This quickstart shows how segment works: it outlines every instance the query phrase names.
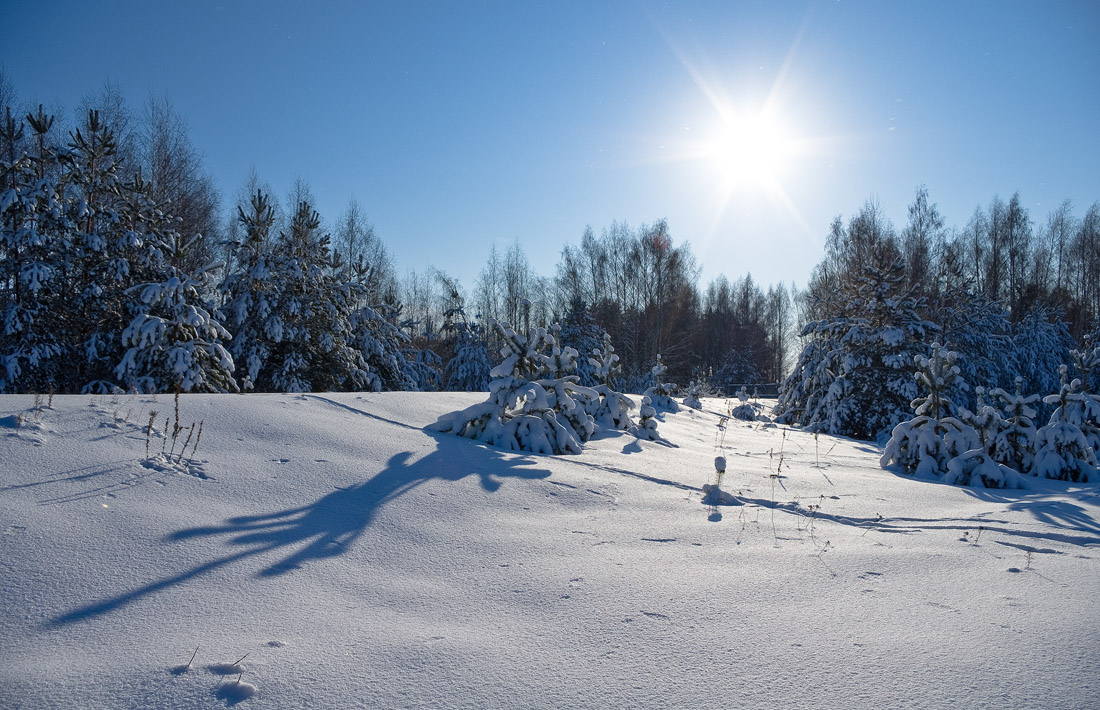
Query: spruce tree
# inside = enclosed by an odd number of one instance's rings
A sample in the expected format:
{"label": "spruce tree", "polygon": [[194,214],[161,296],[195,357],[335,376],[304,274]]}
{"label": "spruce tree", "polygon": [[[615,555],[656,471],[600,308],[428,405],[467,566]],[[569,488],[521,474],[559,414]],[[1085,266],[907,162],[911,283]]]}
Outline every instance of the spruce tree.
{"label": "spruce tree", "polygon": [[223,321],[232,335],[229,350],[235,363],[236,378],[245,391],[270,386],[271,379],[267,371],[274,346],[282,339],[282,325],[277,313],[278,299],[277,274],[271,241],[271,232],[275,219],[274,209],[269,196],[260,190],[251,196],[248,211],[238,205],[238,220],[245,232],[241,241],[230,244],[231,257],[236,267],[226,278],[222,286],[224,303],[220,310]]}
{"label": "spruce tree", "polygon": [[148,392],[238,392],[232,357],[224,346],[231,335],[211,313],[201,296],[214,272],[221,268],[221,263],[210,264],[193,274],[187,272],[189,252],[200,239],[199,234],[186,239],[178,230],[179,221],[167,218],[144,200],[145,195],[139,172],[131,189],[135,195],[130,209],[144,217],[142,246],[151,257],[149,263],[142,263],[142,271],[152,271],[156,279],[133,287],[127,292],[136,298],[135,315],[122,333],[122,344],[129,346],[114,372],[124,389]]}
{"label": "spruce tree", "polygon": [[777,421],[805,426],[817,431],[863,439],[876,439],[909,417],[910,403],[916,396],[915,357],[927,353],[925,338],[938,331],[938,326],[920,316],[924,303],[905,282],[904,266],[898,259],[884,266],[873,264],[865,268],[861,278],[841,283],[842,309],[835,315],[808,324],[801,333],[806,343],[795,370],[780,387]]}

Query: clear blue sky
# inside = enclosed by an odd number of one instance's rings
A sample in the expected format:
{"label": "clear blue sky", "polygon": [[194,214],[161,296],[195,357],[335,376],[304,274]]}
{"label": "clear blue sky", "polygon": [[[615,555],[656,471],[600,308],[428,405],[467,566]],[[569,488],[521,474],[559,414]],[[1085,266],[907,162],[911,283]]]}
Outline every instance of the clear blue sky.
{"label": "clear blue sky", "polygon": [[471,286],[493,242],[503,249],[517,238],[540,273],[551,275],[562,245],[618,219],[634,225],[667,217],[675,242],[690,241],[707,281],[722,271],[732,278],[750,272],[759,283],[806,282],[834,214],[850,215],[874,195],[900,228],[917,184],[926,184],[950,225],[963,227],[977,205],[1018,190],[1036,222],[1067,197],[1080,217],[1100,193],[1100,2],[854,2],[233,2],[68,2],[7,0],[0,11],[0,61],[22,100],[72,109],[107,80],[118,83],[137,109],[150,94],[166,94],[186,120],[223,196],[233,198],[251,166],[283,196],[296,176],[310,182],[323,217],[333,222],[354,194],[395,257],[400,272],[436,265]]}

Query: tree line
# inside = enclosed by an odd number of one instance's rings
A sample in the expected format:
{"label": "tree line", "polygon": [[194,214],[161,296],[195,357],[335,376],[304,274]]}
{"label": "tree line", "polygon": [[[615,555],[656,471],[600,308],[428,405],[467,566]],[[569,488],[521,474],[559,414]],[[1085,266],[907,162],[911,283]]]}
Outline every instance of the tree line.
{"label": "tree line", "polygon": [[977,388],[1051,396],[1078,377],[1084,392],[1096,391],[1095,373],[1075,370],[1074,355],[1092,351],[1100,338],[1100,290],[1100,203],[1094,203],[1080,220],[1075,218],[1067,201],[1049,215],[1044,225],[1037,226],[1017,193],[1006,202],[997,197],[976,212],[964,229],[949,229],[923,185],[909,207],[907,224],[900,232],[893,227],[876,201],[868,201],[846,224],[839,216],[832,224],[823,260],[812,273],[807,289],[800,296],[802,350],[794,369],[780,388],[779,420],[861,438],[883,437],[896,425],[912,417],[910,403],[917,397],[916,363],[930,356],[934,342],[955,353],[959,377],[950,398],[962,406],[977,410]]}
{"label": "tree line", "polygon": [[[517,331],[560,321],[562,342],[580,351],[579,375],[595,384],[586,357],[609,338],[621,360],[620,390],[643,391],[659,354],[672,381],[713,386],[783,381],[815,335],[803,326],[852,314],[865,265],[898,266],[901,282],[920,316],[935,323],[953,349],[966,353],[966,339],[1036,341],[1041,351],[1051,328],[1071,344],[1093,328],[1100,308],[1100,209],[1095,204],[1078,220],[1067,202],[1037,225],[1017,195],[979,208],[964,229],[948,228],[923,187],[918,190],[905,227],[897,231],[871,201],[846,223],[839,216],[831,226],[824,257],[803,292],[783,285],[759,286],[750,275],[699,282],[700,269],[688,241],[674,241],[666,220],[634,226],[618,221],[566,244],[552,273],[542,274],[530,264],[518,240],[502,249],[490,245],[485,264],[470,290],[441,270],[401,273],[356,199],[331,222],[316,212],[308,183],[298,180],[282,200],[257,174],[248,175],[226,208],[187,133],[186,124],[165,98],[154,98],[137,114],[110,83],[80,103],[76,125],[65,128],[39,106],[19,113],[10,86],[0,73],[0,217],[1,391],[80,391],[116,388],[271,391],[301,389],[482,389],[502,347],[491,321],[509,322]],[[973,367],[992,370],[998,356],[990,349]]]}

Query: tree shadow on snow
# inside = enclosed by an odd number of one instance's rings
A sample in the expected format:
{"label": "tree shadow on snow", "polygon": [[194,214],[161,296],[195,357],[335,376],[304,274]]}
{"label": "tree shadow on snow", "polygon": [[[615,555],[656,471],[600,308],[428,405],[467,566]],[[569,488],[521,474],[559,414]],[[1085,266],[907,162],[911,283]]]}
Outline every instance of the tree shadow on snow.
{"label": "tree shadow on snow", "polygon": [[951,530],[976,532],[980,529],[1016,538],[1051,541],[1081,546],[1100,546],[1100,527],[1082,511],[1074,511],[1078,506],[1051,501],[1045,518],[1032,509],[1037,518],[1056,529],[1052,531],[1025,530],[1013,527],[1014,523],[1010,521],[977,516],[967,518],[945,517],[907,517],[899,516],[870,518],[835,514],[818,509],[812,510],[796,501],[784,502],[737,495],[738,499],[744,503],[787,513],[796,516],[831,522],[881,533],[911,534],[929,530]]}
{"label": "tree shadow on snow", "polygon": [[195,538],[226,537],[226,544],[239,551],[117,596],[76,609],[52,620],[51,626],[60,626],[109,613],[162,590],[179,585],[216,569],[274,552],[287,554],[284,558],[261,569],[257,576],[270,577],[282,575],[307,563],[345,554],[370,525],[382,507],[429,481],[436,480],[457,482],[471,475],[477,475],[482,489],[493,493],[501,487],[503,478],[543,479],[550,476],[549,470],[520,467],[534,463],[529,457],[506,454],[457,437],[428,433],[438,444],[432,453],[413,462],[411,452],[402,452],[391,457],[385,469],[363,483],[336,490],[307,505],[269,513],[230,518],[220,525],[184,529],[167,536],[168,541],[177,542]]}
{"label": "tree shadow on snow", "polygon": [[[1076,490],[1037,491],[1032,489],[1004,490],[977,489],[967,491],[970,495],[980,500],[1006,505],[1010,511],[1027,511],[1037,521],[1054,527],[1071,529],[1079,532],[1100,536],[1100,523],[1086,507],[1065,499],[1076,497],[1078,501],[1097,498],[1096,488]],[[1038,479],[1032,479],[1027,482],[1034,486],[1045,484],[1056,484],[1062,482],[1049,482]]]}

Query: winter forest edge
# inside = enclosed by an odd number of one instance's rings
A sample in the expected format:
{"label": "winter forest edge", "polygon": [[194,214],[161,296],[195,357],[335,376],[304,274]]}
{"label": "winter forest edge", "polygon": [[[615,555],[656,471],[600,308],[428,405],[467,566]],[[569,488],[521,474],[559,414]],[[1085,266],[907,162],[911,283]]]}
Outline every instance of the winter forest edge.
{"label": "winter forest edge", "polygon": [[[1039,221],[1014,193],[1007,202],[996,196],[961,228],[947,227],[924,185],[917,188],[904,228],[894,228],[874,199],[829,226],[824,256],[803,290],[719,277],[703,287],[689,243],[673,243],[670,224],[613,225],[564,246],[552,277],[538,274],[516,242],[501,255],[494,247],[471,293],[442,271],[402,277],[356,201],[332,224],[315,211],[308,184],[298,181],[282,203],[259,177],[251,174],[226,210],[180,118],[166,99],[151,100],[139,118],[110,84],[78,107],[75,125],[66,126],[39,107],[20,111],[0,74],[0,365],[0,393],[165,392],[490,391],[490,401],[438,427],[509,448],[575,454],[600,424],[657,438],[651,411],[676,405],[670,397],[730,391],[730,386],[779,384],[775,420],[826,433],[887,442],[882,463],[966,485],[1017,487],[1022,473],[1077,481],[1095,479],[1100,435],[1100,324],[1100,202],[1078,217],[1068,201]],[[646,394],[637,421],[623,392]]]}

